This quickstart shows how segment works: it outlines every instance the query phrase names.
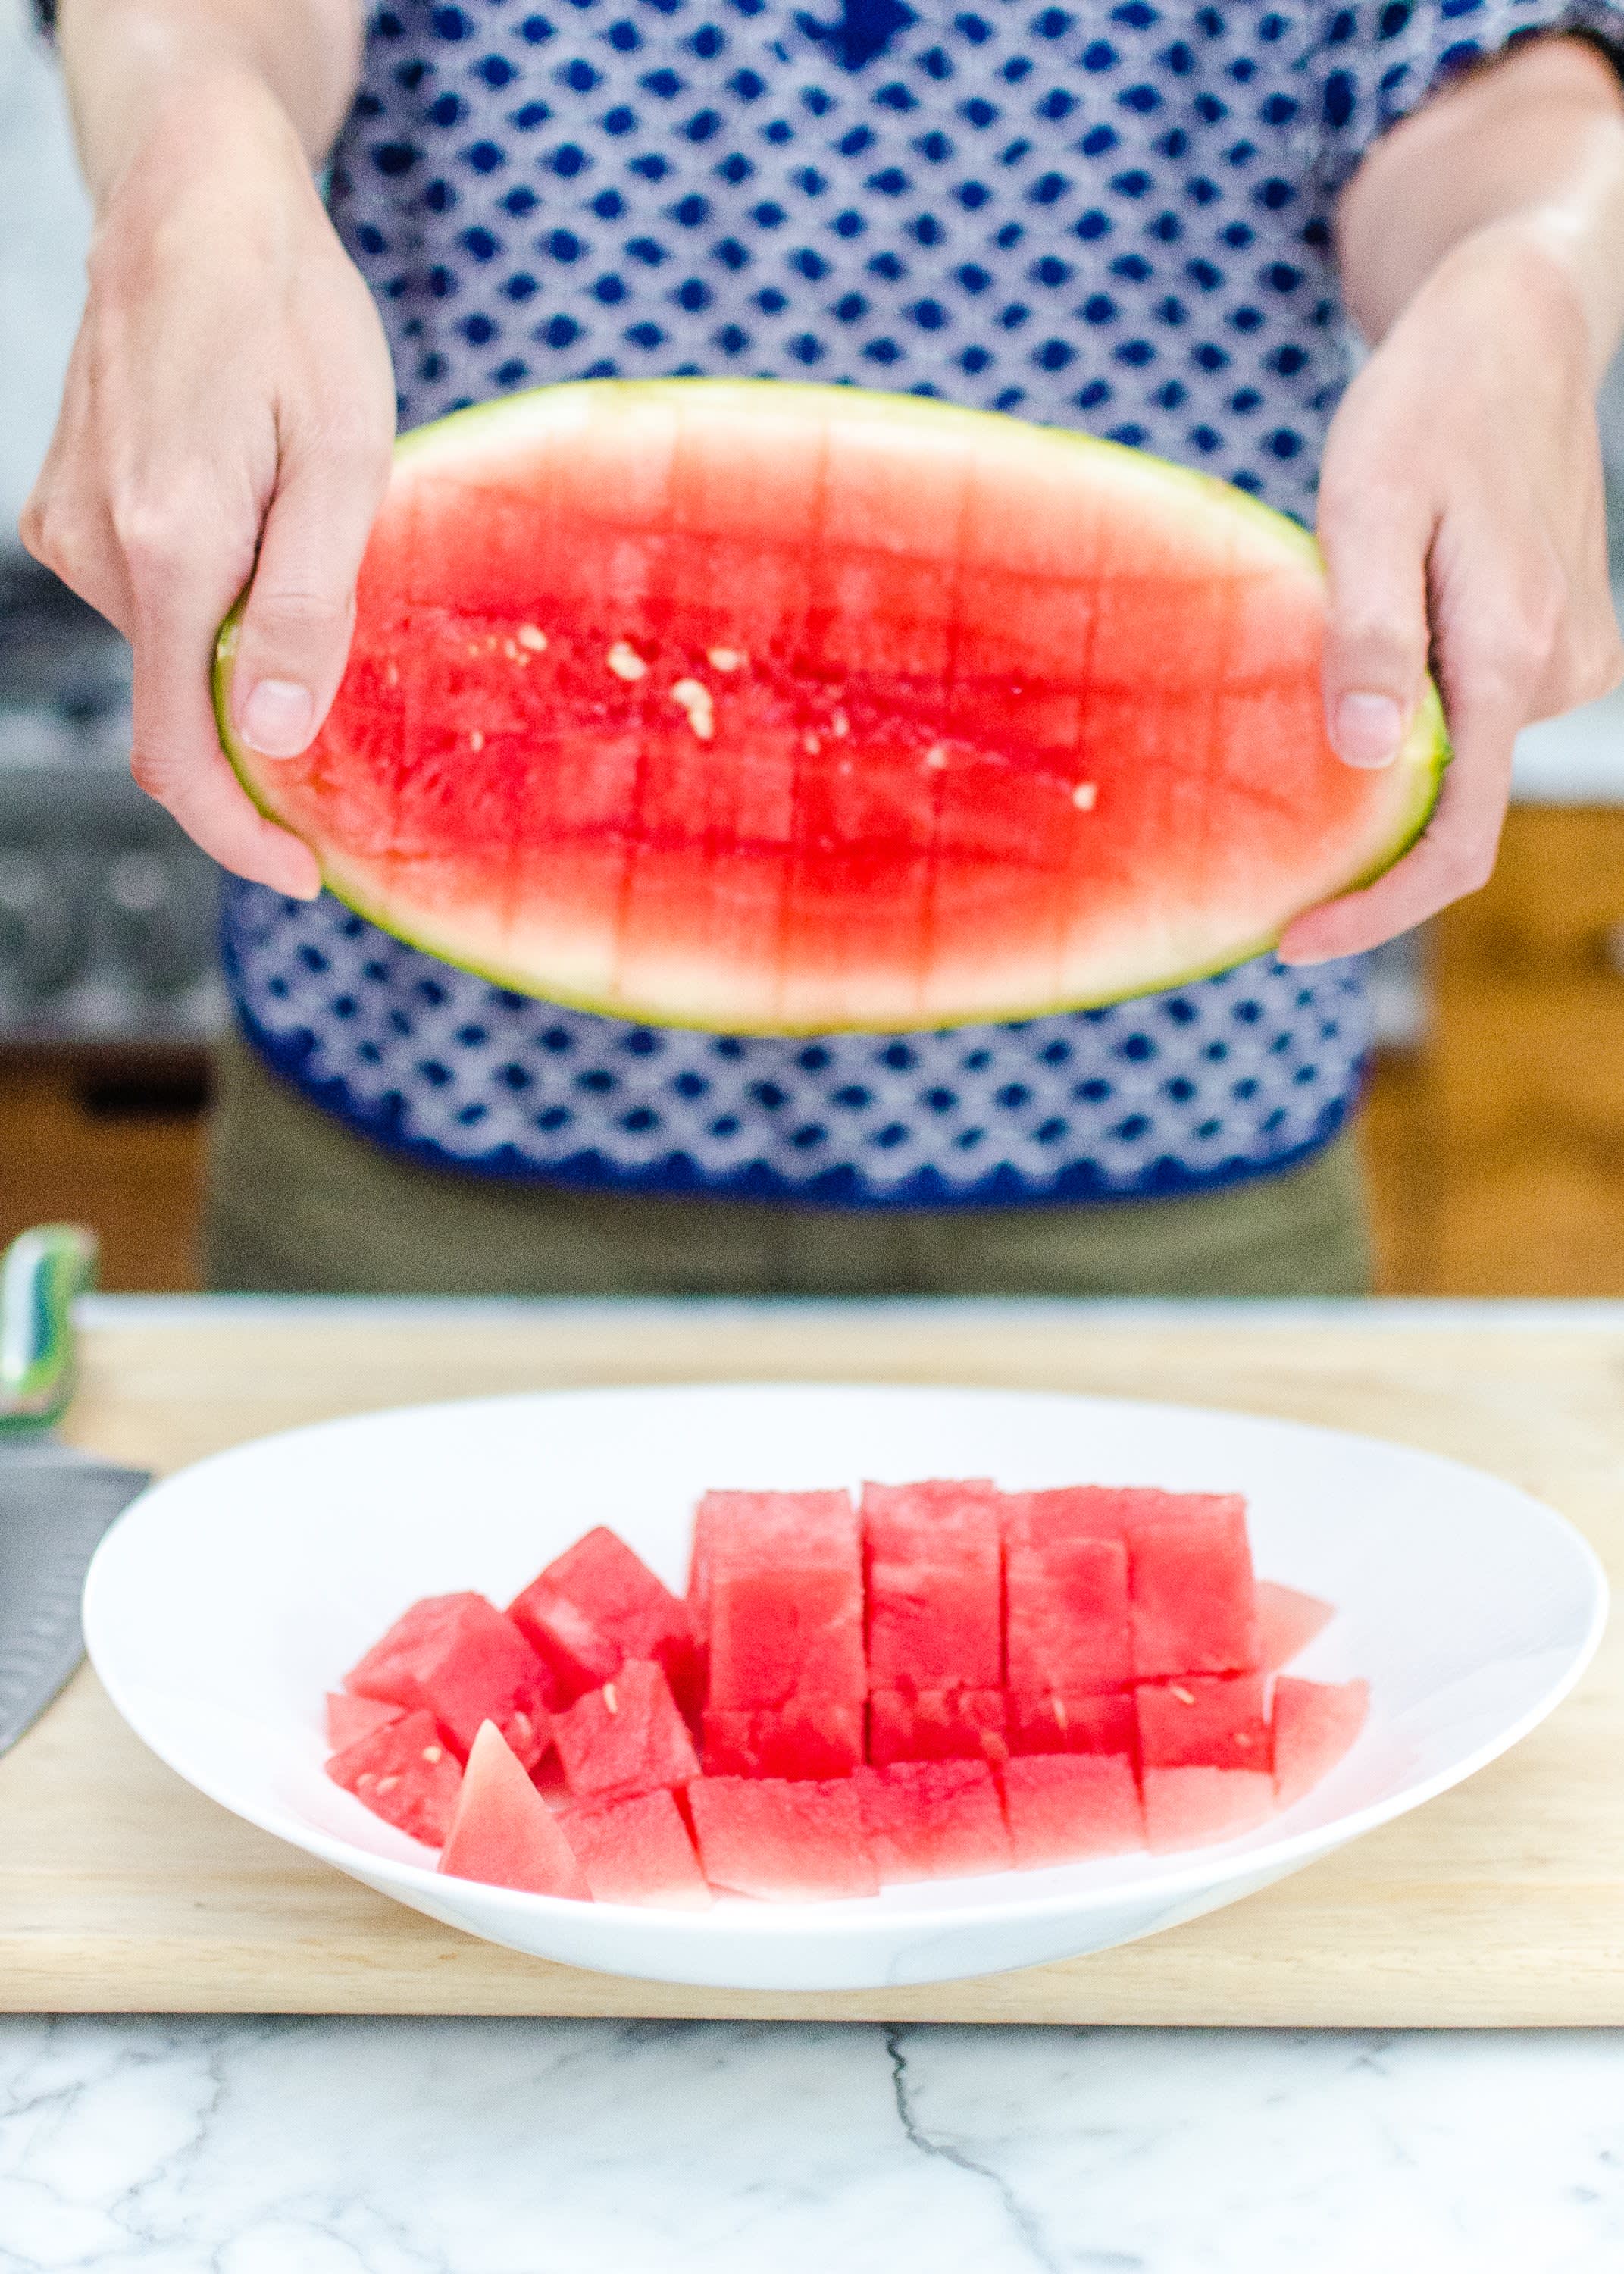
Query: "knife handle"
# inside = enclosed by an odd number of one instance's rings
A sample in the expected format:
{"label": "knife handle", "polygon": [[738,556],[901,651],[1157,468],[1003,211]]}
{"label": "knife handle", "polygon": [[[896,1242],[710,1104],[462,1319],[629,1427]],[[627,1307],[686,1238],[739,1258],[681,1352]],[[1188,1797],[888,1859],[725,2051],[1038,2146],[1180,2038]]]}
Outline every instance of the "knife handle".
{"label": "knife handle", "polygon": [[94,1283],[97,1250],[95,1234],[81,1225],[56,1224],[33,1228],[17,1237],[0,1261],[0,1434],[43,1429],[58,1419],[69,1402],[72,1386],[71,1302]]}

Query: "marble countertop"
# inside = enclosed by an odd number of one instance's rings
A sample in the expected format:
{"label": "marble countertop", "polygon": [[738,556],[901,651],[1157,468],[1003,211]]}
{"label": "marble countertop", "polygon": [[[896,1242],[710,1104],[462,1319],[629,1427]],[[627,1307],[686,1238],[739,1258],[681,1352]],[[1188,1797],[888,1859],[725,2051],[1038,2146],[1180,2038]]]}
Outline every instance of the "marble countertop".
{"label": "marble countertop", "polygon": [[62,2018],[0,2020],[0,2270],[19,2274],[1613,2274],[1624,2262],[1624,2050],[1612,2033],[1374,2033],[989,2029],[553,2021]]}

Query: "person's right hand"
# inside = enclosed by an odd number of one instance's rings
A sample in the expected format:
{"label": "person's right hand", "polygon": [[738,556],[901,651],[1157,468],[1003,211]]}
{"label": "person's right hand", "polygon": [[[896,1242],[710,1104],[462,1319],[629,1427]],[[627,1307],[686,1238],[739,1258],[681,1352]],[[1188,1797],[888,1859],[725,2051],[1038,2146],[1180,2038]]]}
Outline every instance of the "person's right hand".
{"label": "person's right hand", "polygon": [[310,848],[255,810],[221,750],[210,691],[217,628],[252,577],[233,681],[233,724],[244,742],[274,760],[306,749],[334,697],[348,654],[357,571],[389,470],[395,399],[387,346],[370,294],[335,236],[292,126],[264,87],[245,77],[187,87],[169,103],[108,195],[91,247],[88,297],[49,453],[20,523],[26,547],[126,635],[134,655],[133,768],[137,780],[223,866],[292,896],[312,897],[320,880]]}

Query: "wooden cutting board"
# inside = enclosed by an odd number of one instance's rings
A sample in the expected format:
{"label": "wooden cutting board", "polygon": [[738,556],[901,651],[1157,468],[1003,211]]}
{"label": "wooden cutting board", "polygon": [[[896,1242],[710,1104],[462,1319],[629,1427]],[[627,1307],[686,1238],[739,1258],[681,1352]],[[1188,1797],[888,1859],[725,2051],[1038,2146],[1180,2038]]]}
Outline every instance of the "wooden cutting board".
{"label": "wooden cutting board", "polygon": [[[667,1987],[574,1971],[484,1946],[394,1904],[228,1815],[175,1778],[123,1727],[87,1669],[0,1766],[0,2007],[9,2010],[445,2013],[830,2018],[1026,2022],[1412,2026],[1624,2023],[1624,1652],[1610,1636],[1579,1691],[1522,1745],[1461,1788],[1264,1893],[1200,1921],[1109,1954],[1003,1977],[923,1988],[795,1997]],[[378,1304],[106,1298],[86,1306],[83,1382],[70,1434],[102,1454],[164,1471],[256,1434],[327,1416],[440,1397],[604,1382],[785,1378],[979,1383],[1147,1397],[1237,1408],[1375,1433],[1482,1465],[1549,1500],[1583,1527],[1615,1576],[1624,1575],[1624,1306],[1387,1304],[1256,1307],[994,1304],[844,1306]]]}

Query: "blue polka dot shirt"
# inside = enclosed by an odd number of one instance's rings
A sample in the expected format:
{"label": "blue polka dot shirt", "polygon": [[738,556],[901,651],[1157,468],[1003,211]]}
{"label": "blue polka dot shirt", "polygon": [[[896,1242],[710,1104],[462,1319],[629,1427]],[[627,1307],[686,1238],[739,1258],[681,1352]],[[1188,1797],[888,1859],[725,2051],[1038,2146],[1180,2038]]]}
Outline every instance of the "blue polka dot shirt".
{"label": "blue polka dot shirt", "polygon": [[[1528,0],[1361,0],[1349,6],[1139,0],[1079,7],[986,0],[951,10],[860,0],[393,0],[371,14],[363,87],[332,169],[333,215],[385,314],[406,425],[508,391],[576,377],[736,373],[906,389],[1095,432],[1214,471],[1310,520],[1316,465],[1348,364],[1328,238],[1334,200],[1372,138],[1456,68],[1525,33],[1560,26],[1615,37],[1618,11]],[[328,899],[301,905],[239,883],[228,894],[227,965],[243,1027],[274,1067],[352,1128],[427,1163],[508,1178],[851,1206],[1049,1202],[1191,1192],[1285,1168],[1327,1141],[1346,1118],[1369,1032],[1358,966],[1292,971],[1267,957],[1227,975],[1107,1010],[904,1037],[734,1038],[656,1029],[559,1008],[499,990],[388,937]]]}

